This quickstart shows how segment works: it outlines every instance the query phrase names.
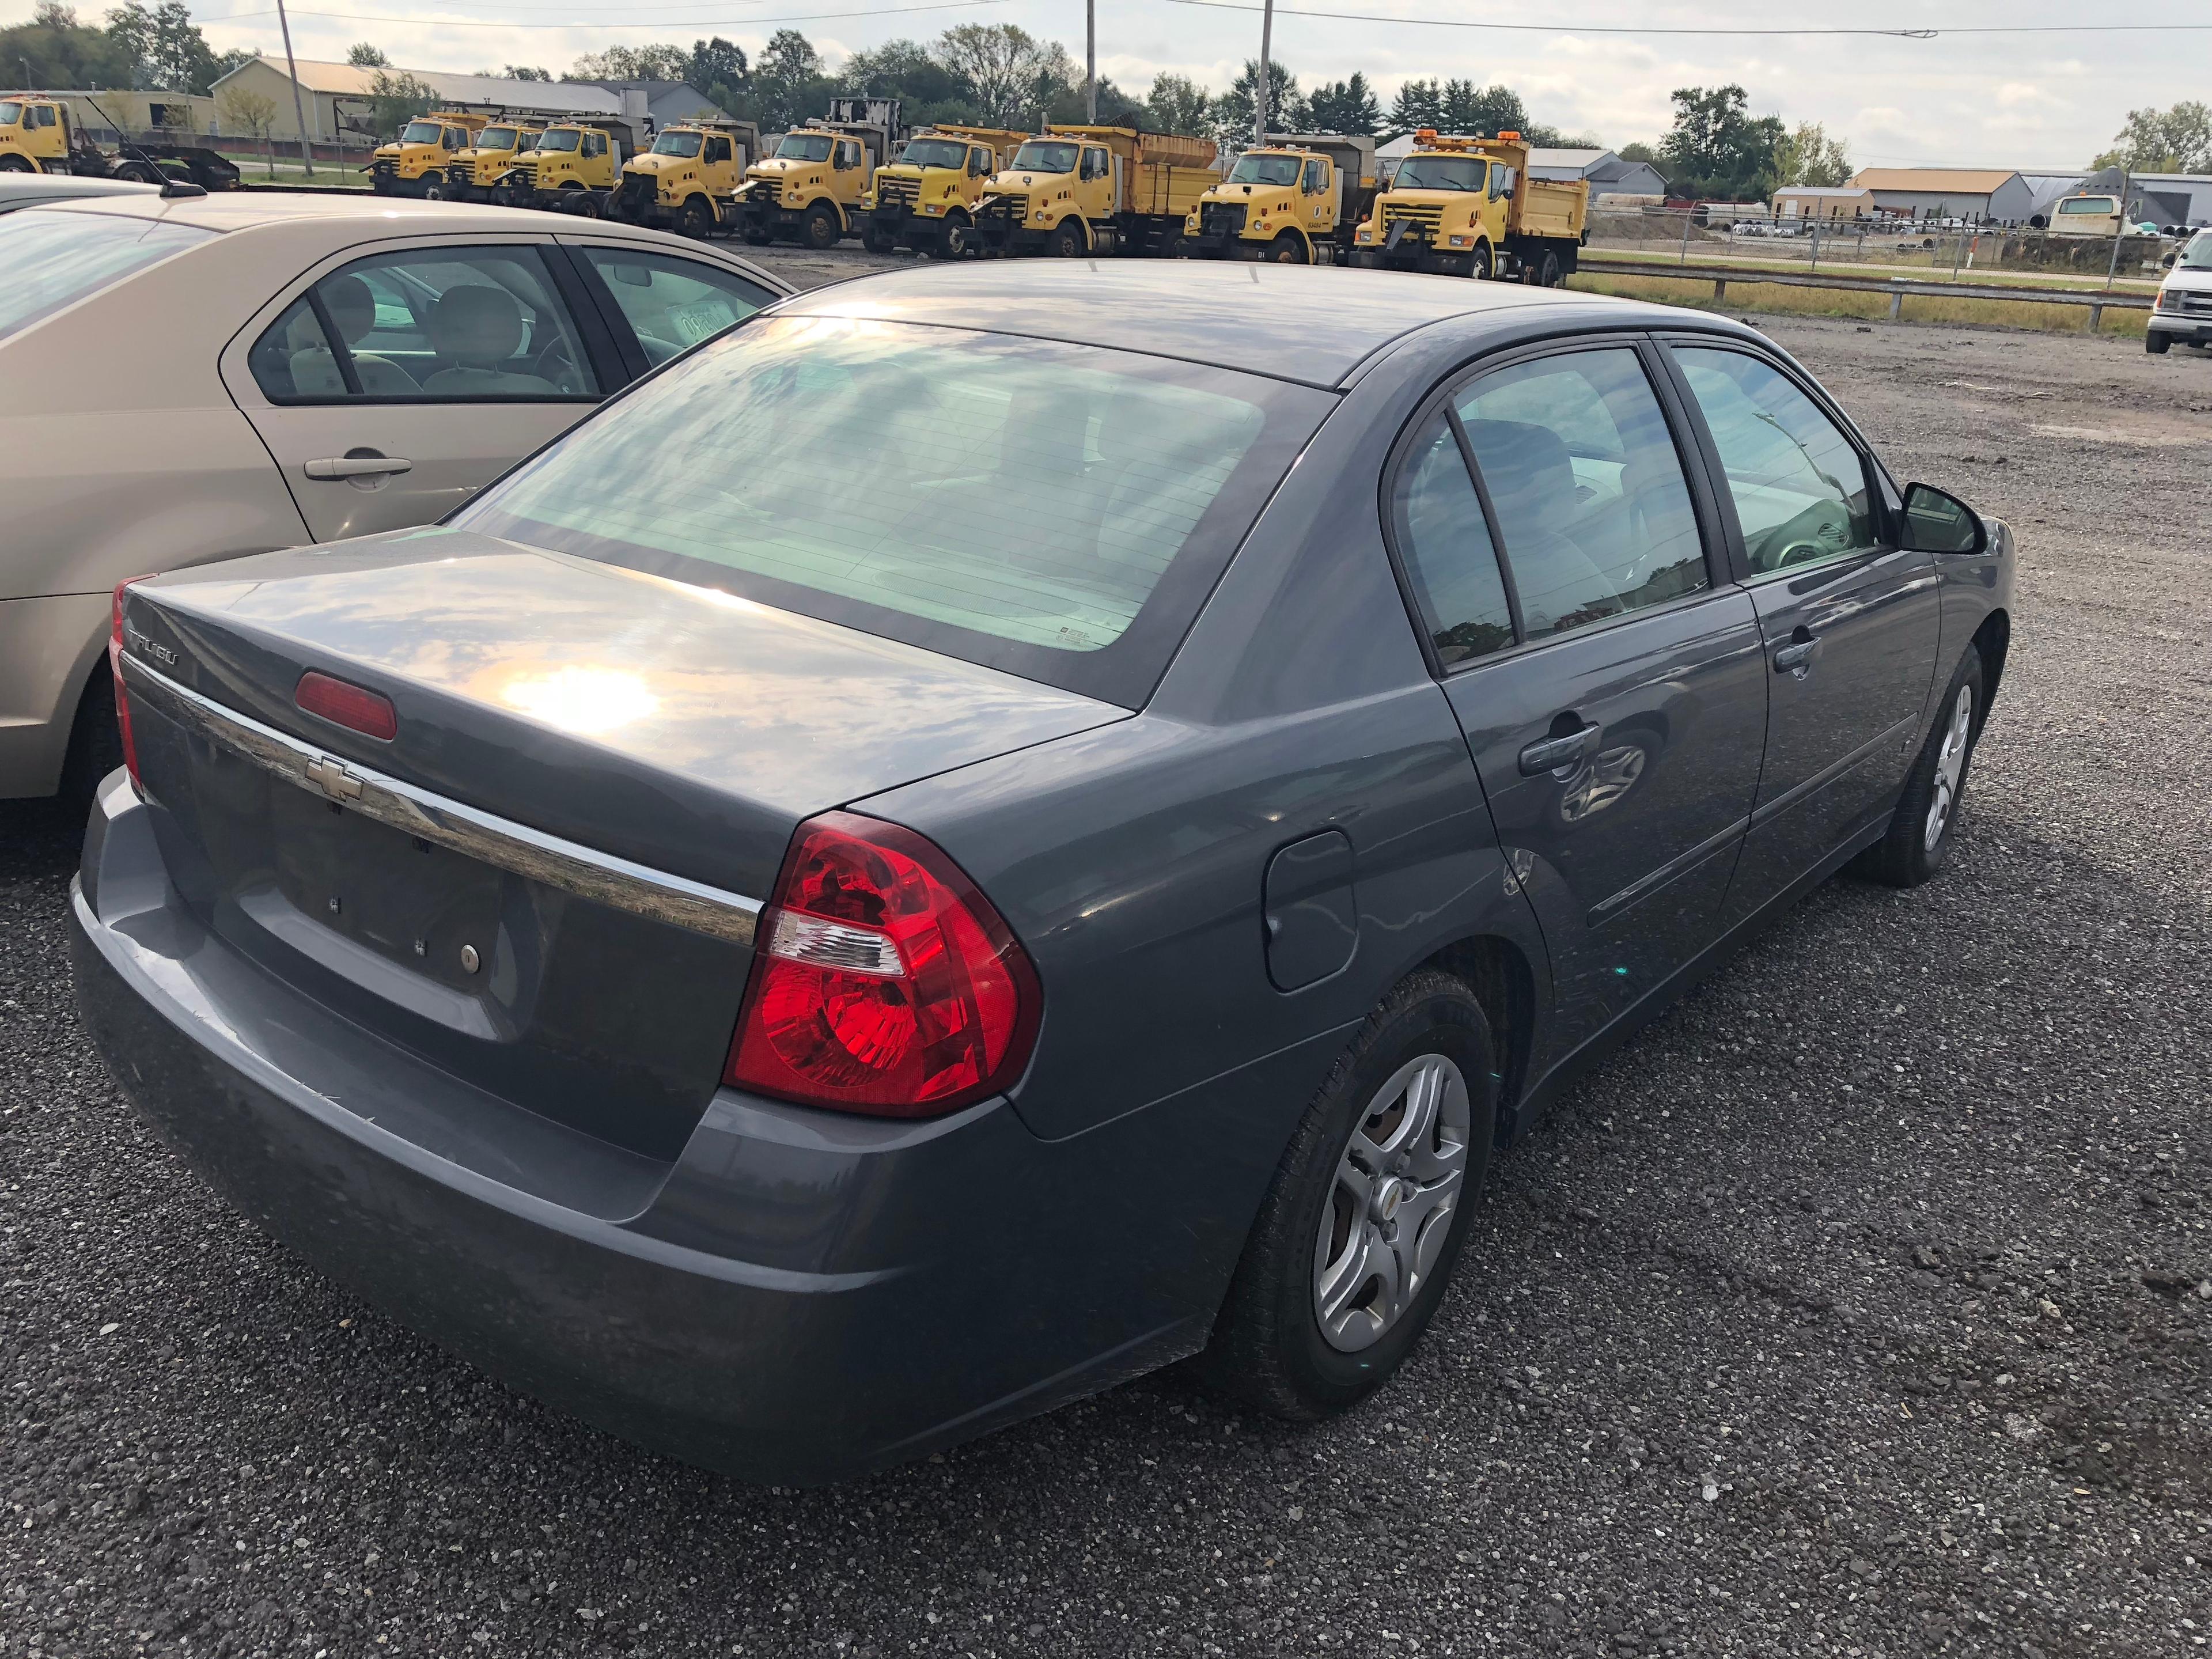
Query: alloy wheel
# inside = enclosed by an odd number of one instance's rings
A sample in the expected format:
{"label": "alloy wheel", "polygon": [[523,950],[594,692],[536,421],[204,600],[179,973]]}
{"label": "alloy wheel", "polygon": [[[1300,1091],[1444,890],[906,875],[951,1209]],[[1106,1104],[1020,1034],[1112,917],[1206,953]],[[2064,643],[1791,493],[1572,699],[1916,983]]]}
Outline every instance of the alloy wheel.
{"label": "alloy wheel", "polygon": [[1425,1288],[1449,1237],[1468,1168],[1471,1106],[1465,1078],[1450,1058],[1427,1052],[1402,1065],[1374,1094],[1340,1157],[1315,1243],[1313,1304],[1323,1338],[1340,1352],[1360,1352],[1381,1340],[1410,1309]]}
{"label": "alloy wheel", "polygon": [[1948,827],[1963,775],[1972,729],[1972,693],[1971,685],[1960,686],[1936,760],[1934,787],[1923,830],[1923,849],[1930,854],[1937,849]]}

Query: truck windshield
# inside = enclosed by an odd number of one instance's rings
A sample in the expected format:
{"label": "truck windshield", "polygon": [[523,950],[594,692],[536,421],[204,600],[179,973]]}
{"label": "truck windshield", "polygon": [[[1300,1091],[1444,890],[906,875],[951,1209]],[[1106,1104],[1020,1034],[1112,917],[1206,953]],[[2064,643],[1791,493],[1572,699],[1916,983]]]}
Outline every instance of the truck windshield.
{"label": "truck windshield", "polygon": [[410,123],[401,134],[400,142],[410,144],[434,144],[440,142],[443,129],[440,124],[429,121],[417,120]]}
{"label": "truck windshield", "polygon": [[668,131],[660,135],[653,148],[653,154],[675,156],[687,159],[698,157],[702,145],[704,134],[696,131]]}
{"label": "truck windshield", "polygon": [[2178,262],[2180,269],[2212,270],[2212,228],[2197,233],[2185,246]]}
{"label": "truck windshield", "polygon": [[2062,201],[2056,210],[2062,215],[2087,215],[2112,216],[2118,211],[2114,198],[2108,197],[2086,197]]}
{"label": "truck windshield", "polygon": [[518,131],[511,127],[495,126],[485,129],[476,139],[476,148],[487,150],[501,150],[514,149]]}
{"label": "truck windshield", "polygon": [[20,101],[0,101],[0,126],[15,125],[20,120],[24,108]]}
{"label": "truck windshield", "polygon": [[1487,163],[1464,156],[1413,155],[1403,161],[1395,176],[1393,188],[1474,191],[1485,188]]}
{"label": "truck windshield", "polygon": [[0,286],[0,339],[155,262],[208,239],[213,234],[200,228],[119,215],[46,211],[33,209],[0,216],[0,268],[10,272],[10,281]]}
{"label": "truck windshield", "polygon": [[[1255,514],[1331,402],[1327,395],[1255,376],[1082,345],[863,319],[799,316],[752,322],[701,347],[620,400],[618,417],[588,422],[490,489],[450,522],[459,527],[670,577],[1133,707],[1139,707]],[[977,508],[1018,499],[1019,514]]]}
{"label": "truck windshield", "polygon": [[1013,156],[1012,169],[1052,174],[1071,173],[1076,168],[1079,146],[1073,143],[1048,143],[1034,142],[1023,144]]}
{"label": "truck windshield", "polygon": [[542,136],[537,147],[539,150],[551,152],[570,152],[577,149],[582,135],[579,129],[556,129],[549,131]]}
{"label": "truck windshield", "polygon": [[808,135],[791,134],[784,139],[776,152],[778,158],[811,162],[823,161],[830,159],[833,140],[829,135]]}
{"label": "truck windshield", "polygon": [[900,159],[902,164],[921,168],[961,168],[966,165],[967,146],[963,142],[938,138],[925,138],[913,141],[908,145]]}
{"label": "truck windshield", "polygon": [[1241,156],[1229,176],[1228,183],[1287,186],[1297,184],[1303,159],[1296,156],[1248,155]]}

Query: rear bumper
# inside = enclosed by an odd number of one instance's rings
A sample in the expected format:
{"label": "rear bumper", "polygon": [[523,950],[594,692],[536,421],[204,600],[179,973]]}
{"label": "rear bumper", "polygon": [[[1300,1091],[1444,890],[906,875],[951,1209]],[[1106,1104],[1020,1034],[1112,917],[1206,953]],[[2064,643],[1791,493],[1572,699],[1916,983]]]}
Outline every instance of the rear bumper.
{"label": "rear bumper", "polygon": [[198,923],[169,881],[159,843],[161,808],[139,802],[119,771],[99,792],[73,904],[72,949],[81,1012],[97,1046],[132,1104],[214,1188],[329,1276],[507,1382],[615,1433],[681,1459],[765,1482],[817,1484],[912,1457],[1121,1381],[1201,1346],[1280,1141],[1212,1162],[1171,1155],[1195,1127],[1278,1082],[1263,1074],[1139,1112],[1067,1142],[1040,1142],[1002,1099],[927,1123],[898,1124],[804,1110],[719,1091],[679,1158],[664,1165],[465,1087],[283,985]]}

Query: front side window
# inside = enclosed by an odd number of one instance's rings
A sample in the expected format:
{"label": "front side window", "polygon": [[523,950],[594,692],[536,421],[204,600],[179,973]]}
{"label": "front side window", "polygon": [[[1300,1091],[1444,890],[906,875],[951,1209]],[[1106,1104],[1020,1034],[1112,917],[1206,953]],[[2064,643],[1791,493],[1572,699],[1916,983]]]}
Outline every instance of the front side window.
{"label": "front side window", "polygon": [[987,149],[978,148],[969,151],[967,169],[968,174],[972,177],[987,177],[992,171],[992,154]]}
{"label": "front side window", "polygon": [[908,325],[797,316],[758,322],[708,343],[630,394],[617,419],[586,423],[472,504],[455,523],[496,536],[665,574],[1123,703],[1139,705],[1265,497],[1328,401],[1279,382],[1096,348]]}
{"label": "front side window", "polygon": [[257,382],[273,401],[323,403],[365,398],[434,401],[489,401],[594,396],[599,389],[587,357],[538,251],[528,247],[441,248],[371,256],[323,278],[258,340],[248,356]]}
{"label": "front side window", "polygon": [[601,276],[654,367],[758,312],[777,296],[739,276],[701,262],[661,253],[589,246],[583,252]]}
{"label": "front side window", "polygon": [[1486,164],[1480,160],[1462,156],[1418,155],[1408,157],[1399,167],[1394,181],[1394,188],[1468,191],[1476,191],[1483,189]]}
{"label": "front side window", "polygon": [[1664,414],[1634,349],[1620,346],[1540,359],[1485,374],[1455,396],[1454,404],[1490,500],[1527,638],[1533,640],[1569,632],[1708,586],[1702,542],[1682,469]]}
{"label": "front side window", "polygon": [[1072,173],[1077,166],[1079,147],[1073,143],[1024,143],[1016,153],[1012,164],[1014,170],[1051,174]]}
{"label": "front side window", "polygon": [[1427,634],[1445,665],[1492,653],[1516,641],[1510,608],[1485,516],[1447,413],[1440,410],[1431,419],[1401,465],[1392,495],[1395,538]]}
{"label": "front side window", "polygon": [[732,142],[728,137],[715,136],[708,138],[705,149],[705,160],[709,163],[729,163],[732,159]]}
{"label": "front side window", "polygon": [[463,130],[449,127],[443,130],[441,141],[444,149],[450,150],[461,149],[466,141],[466,137]]}
{"label": "front side window", "polygon": [[1311,161],[1305,165],[1303,184],[1304,194],[1321,194],[1324,189],[1323,164],[1318,161]]}
{"label": "front side window", "polygon": [[1675,354],[1711,432],[1737,514],[1750,570],[1756,574],[1826,562],[1878,547],[1881,537],[1864,462],[1855,447],[1802,392],[1776,368],[1745,353],[1718,349],[1676,348]]}
{"label": "front side window", "polygon": [[[56,108],[50,105],[35,106],[32,112],[33,125],[40,129],[49,128],[56,125],[58,115]],[[155,125],[163,125],[158,114],[155,118]]]}
{"label": "front side window", "polygon": [[595,131],[584,134],[582,154],[587,157],[596,157],[606,154],[607,140],[605,135]]}
{"label": "front side window", "polygon": [[0,265],[9,276],[0,286],[0,339],[13,333],[146,267],[206,240],[212,233],[194,227],[121,215],[41,211],[32,208],[0,216]]}

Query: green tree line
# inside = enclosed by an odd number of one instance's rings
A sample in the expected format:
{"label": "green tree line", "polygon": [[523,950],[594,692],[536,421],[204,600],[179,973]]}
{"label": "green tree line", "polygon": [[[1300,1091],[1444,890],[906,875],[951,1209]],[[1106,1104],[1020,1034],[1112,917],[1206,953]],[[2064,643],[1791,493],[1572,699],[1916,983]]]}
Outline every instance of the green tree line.
{"label": "green tree line", "polygon": [[150,8],[134,0],[109,11],[100,27],[84,23],[73,8],[55,0],[41,0],[31,21],[0,29],[0,86],[23,85],[48,88],[130,88],[181,91],[205,94],[217,79],[256,54],[242,50],[217,54],[209,46],[184,0],[164,0]]}

